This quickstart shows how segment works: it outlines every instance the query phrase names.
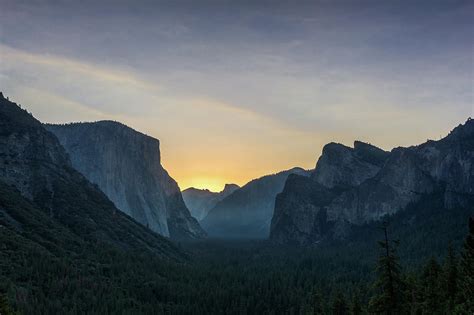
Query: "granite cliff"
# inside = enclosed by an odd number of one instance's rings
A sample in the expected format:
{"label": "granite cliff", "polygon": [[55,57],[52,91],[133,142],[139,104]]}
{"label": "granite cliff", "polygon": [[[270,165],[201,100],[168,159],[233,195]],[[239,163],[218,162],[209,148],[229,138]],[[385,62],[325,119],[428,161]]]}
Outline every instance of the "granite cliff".
{"label": "granite cliff", "polygon": [[418,146],[394,148],[391,152],[386,152],[368,144],[356,141],[353,149],[339,144],[331,143],[325,146],[313,174],[309,178],[294,175],[289,177],[281,194],[277,195],[272,221],[270,238],[277,243],[312,244],[328,237],[345,238],[348,225],[357,225],[379,220],[385,216],[394,214],[419,201],[421,197],[425,197],[431,194],[442,194],[445,211],[455,208],[472,206],[474,195],[474,121],[469,119],[465,124],[457,127],[446,137],[438,141],[428,141]]}
{"label": "granite cliff", "polygon": [[136,131],[122,124],[111,121],[100,121],[93,123],[75,123],[63,125],[46,125],[46,128],[56,136],[71,158],[72,166],[100,188],[114,203],[116,207],[145,226],[162,235],[175,239],[192,239],[205,237],[205,233],[201,228],[199,224],[190,214],[184,202],[178,185],[168,174],[161,164],[160,157],[159,140]]}

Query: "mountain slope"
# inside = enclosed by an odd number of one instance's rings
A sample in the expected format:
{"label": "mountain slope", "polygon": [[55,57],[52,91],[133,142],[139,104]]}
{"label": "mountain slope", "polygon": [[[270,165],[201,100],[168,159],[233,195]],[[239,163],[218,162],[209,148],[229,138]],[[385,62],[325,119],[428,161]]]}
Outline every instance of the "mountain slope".
{"label": "mountain slope", "polygon": [[210,236],[228,238],[264,238],[268,237],[270,223],[274,208],[275,196],[282,191],[285,182],[289,174],[295,174],[306,175],[308,172],[300,168],[295,168],[279,173],[265,176],[251,181],[218,203],[216,205],[201,222],[203,228],[207,231]]}
{"label": "mountain slope", "polygon": [[199,221],[203,219],[208,213],[217,203],[225,198],[231,194],[236,190],[240,188],[237,184],[226,184],[224,188],[221,192],[212,192],[207,189],[198,189],[193,187],[186,189],[182,191],[183,199],[191,214],[194,217]]}
{"label": "mountain slope", "polygon": [[188,239],[201,238],[206,235],[197,222],[190,214],[183,201],[178,185],[160,164],[160,153],[158,140],[138,132],[120,123],[109,121],[102,121],[94,123],[76,123],[64,125],[46,125],[47,129],[55,134],[70,156],[73,167],[78,170],[93,183],[97,184],[102,191],[113,201],[116,207],[136,220],[156,232],[174,239]]}
{"label": "mountain slope", "polygon": [[354,149],[338,147],[336,151],[332,143],[325,147],[314,172],[309,179],[295,176],[288,178],[282,193],[277,196],[271,230],[271,239],[278,243],[308,244],[319,241],[327,237],[343,238],[347,234],[348,226],[352,224],[360,225],[395,213],[418,201],[423,196],[441,193],[446,211],[456,208],[465,208],[473,205],[474,187],[474,121],[468,120],[465,124],[457,127],[444,139],[406,148],[397,148],[388,153],[374,147],[356,141]]}
{"label": "mountain slope", "polygon": [[[0,179],[5,185],[14,187],[25,197],[32,202],[50,218],[84,241],[105,243],[123,250],[142,250],[164,256],[176,256],[179,252],[169,241],[145,228],[126,215],[121,213],[105,195],[72,167],[65,151],[55,136],[46,130],[40,122],[35,119],[31,115],[0,95]],[[11,209],[6,208],[1,210],[12,218]]]}

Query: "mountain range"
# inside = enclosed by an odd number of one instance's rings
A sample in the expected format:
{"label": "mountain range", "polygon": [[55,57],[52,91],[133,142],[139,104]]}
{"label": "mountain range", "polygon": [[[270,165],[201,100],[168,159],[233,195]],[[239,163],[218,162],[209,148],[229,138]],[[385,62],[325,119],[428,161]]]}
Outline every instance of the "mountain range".
{"label": "mountain range", "polygon": [[198,189],[193,187],[186,189],[182,192],[183,199],[191,214],[195,218],[199,221],[203,219],[208,213],[217,203],[231,194],[236,190],[240,188],[237,184],[226,184],[223,190],[219,192],[213,192],[207,189]]}
{"label": "mountain range", "polygon": [[[471,119],[455,128],[449,135],[438,141],[431,141],[416,146],[396,148],[388,152],[367,143],[355,140],[353,148],[333,142],[326,145],[313,171],[296,168],[252,180],[242,187],[230,184],[220,193],[190,188],[181,193],[177,184],[161,165],[159,141],[117,122],[107,121],[58,125],[43,125],[15,104],[2,97],[3,135],[1,179],[6,186],[14,186],[22,196],[44,211],[48,211],[50,217],[79,217],[73,210],[64,212],[66,208],[78,208],[79,201],[63,207],[58,207],[60,192],[78,185],[91,192],[81,194],[87,200],[94,194],[102,195],[101,207],[105,205],[116,215],[116,209],[125,214],[127,219],[164,236],[179,240],[200,239],[208,236],[220,238],[269,238],[273,243],[308,245],[328,239],[345,239],[351,227],[381,220],[407,208],[427,196],[442,194],[443,207],[447,210],[472,206],[474,190],[474,124]],[[95,206],[87,209],[83,218],[86,222],[84,228],[102,212],[92,211]],[[102,232],[93,231],[105,239],[114,240],[109,232],[115,228],[104,220],[103,226],[110,226]],[[68,180],[72,184],[62,185],[57,183]]]}
{"label": "mountain range", "polygon": [[441,195],[442,205],[446,212],[462,208],[472,208],[474,203],[474,121],[470,119],[457,127],[446,137],[438,141],[428,141],[420,145],[408,147],[399,147],[387,152],[369,144],[356,141],[353,148],[332,142],[325,146],[314,171],[309,177],[290,175],[282,192],[276,198],[274,215],[272,219],[270,239],[278,244],[314,244],[328,238],[344,239],[351,225],[358,225],[381,220],[409,207],[415,207],[420,200]]}

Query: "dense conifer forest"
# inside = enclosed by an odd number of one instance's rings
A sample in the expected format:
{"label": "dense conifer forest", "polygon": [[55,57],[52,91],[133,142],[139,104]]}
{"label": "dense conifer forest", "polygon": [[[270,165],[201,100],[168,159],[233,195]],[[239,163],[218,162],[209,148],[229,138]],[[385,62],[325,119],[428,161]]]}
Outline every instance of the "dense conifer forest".
{"label": "dense conifer forest", "polygon": [[[432,196],[387,219],[388,227],[378,222],[353,229],[345,241],[329,241],[306,248],[275,246],[265,241],[228,241],[210,240],[179,244],[181,250],[188,253],[181,261],[163,259],[151,254],[121,251],[99,243],[75,244],[81,248],[70,252],[29,243],[27,237],[16,238],[15,234],[0,232],[2,240],[0,262],[1,314],[81,314],[85,313],[108,314],[367,314],[473,314],[474,223],[471,219],[469,232],[467,218],[473,213],[468,209],[445,212],[436,197]],[[9,198],[21,198],[18,194],[3,192],[3,203]]]}

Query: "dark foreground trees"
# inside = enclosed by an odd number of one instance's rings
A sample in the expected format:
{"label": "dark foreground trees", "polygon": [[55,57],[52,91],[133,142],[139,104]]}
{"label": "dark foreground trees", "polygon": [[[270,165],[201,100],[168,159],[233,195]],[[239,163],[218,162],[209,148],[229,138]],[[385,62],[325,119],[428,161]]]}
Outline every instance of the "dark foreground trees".
{"label": "dark foreground trees", "polygon": [[382,250],[376,266],[377,277],[373,285],[374,290],[366,311],[371,314],[429,314],[433,315],[440,314],[474,314],[474,219],[469,218],[469,233],[464,243],[460,262],[451,245],[447,250],[447,254],[442,267],[435,257],[431,257],[420,270],[410,273],[402,274],[396,250],[398,242],[389,240],[386,224],[383,228],[385,239],[379,243]]}
{"label": "dark foreground trees", "polygon": [[[0,290],[5,288],[9,305],[21,314],[74,314],[93,313],[110,314],[122,313],[139,314],[359,314],[377,313],[382,314],[474,314],[473,295],[474,222],[470,220],[470,234],[463,243],[462,235],[450,250],[446,242],[443,250],[437,251],[432,242],[426,242],[426,247],[435,257],[421,261],[410,261],[416,255],[406,255],[406,244],[414,242],[414,236],[397,235],[391,228],[385,240],[384,229],[379,234],[383,240],[376,251],[375,238],[365,245],[359,242],[322,245],[312,249],[274,248],[263,242],[233,243],[229,242],[217,243],[182,244],[195,256],[193,262],[178,265],[149,257],[132,256],[119,252],[108,252],[98,246],[74,260],[58,253],[55,257],[28,252],[7,252],[0,247]],[[16,255],[15,265],[4,264],[3,255]],[[422,226],[416,235],[423,235],[431,228]],[[0,240],[4,242],[8,240],[0,228]],[[400,239],[400,247],[390,239],[395,236]]]}
{"label": "dark foreground trees", "polygon": [[461,256],[460,271],[459,286],[460,284],[459,297],[460,303],[454,307],[456,311],[461,312],[465,312],[468,314],[474,314],[474,218],[471,217],[469,220],[469,234],[466,238]]}
{"label": "dark foreground trees", "polygon": [[14,314],[10,306],[4,293],[0,291],[0,315],[12,315]]}
{"label": "dark foreground trees", "polygon": [[374,284],[375,290],[375,295],[370,299],[369,306],[370,311],[374,313],[383,313],[388,315],[400,313],[401,309],[402,301],[401,293],[402,289],[401,273],[401,269],[396,251],[397,246],[399,245],[399,241],[389,240],[388,236],[387,224],[383,224],[384,240],[379,242],[382,251],[378,259],[376,270],[377,274],[377,278]]}

